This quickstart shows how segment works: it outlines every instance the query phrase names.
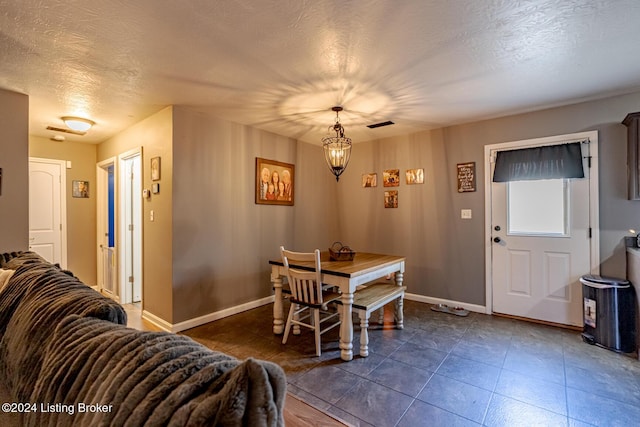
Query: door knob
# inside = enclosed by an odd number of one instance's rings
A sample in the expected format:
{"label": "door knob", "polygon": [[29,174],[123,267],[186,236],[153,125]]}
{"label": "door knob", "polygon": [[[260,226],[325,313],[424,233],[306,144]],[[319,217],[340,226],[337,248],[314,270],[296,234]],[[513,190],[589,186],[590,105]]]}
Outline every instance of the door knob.
{"label": "door knob", "polygon": [[496,237],[492,240],[496,243],[500,243],[501,241],[502,240],[498,237]]}

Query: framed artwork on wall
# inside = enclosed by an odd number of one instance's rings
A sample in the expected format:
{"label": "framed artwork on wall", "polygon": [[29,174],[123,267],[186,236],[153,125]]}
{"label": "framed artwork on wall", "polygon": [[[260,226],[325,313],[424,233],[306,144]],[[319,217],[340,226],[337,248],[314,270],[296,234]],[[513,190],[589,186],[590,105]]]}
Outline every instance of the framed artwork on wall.
{"label": "framed artwork on wall", "polygon": [[362,187],[377,187],[377,173],[369,173],[367,174],[362,174]]}
{"label": "framed artwork on wall", "polygon": [[406,183],[410,185],[415,184],[423,184],[424,182],[424,169],[420,168],[416,169],[410,169],[406,170],[405,174],[406,178]]}
{"label": "framed artwork on wall", "polygon": [[161,174],[161,158],[159,157],[155,157],[151,159],[151,179],[152,181],[156,181],[160,180]]}
{"label": "framed artwork on wall", "polygon": [[89,181],[72,180],[72,198],[89,198]]}
{"label": "framed artwork on wall", "polygon": [[384,204],[385,208],[398,208],[398,191],[396,190],[393,190],[389,191],[385,191],[384,194]]}
{"label": "framed artwork on wall", "polygon": [[384,187],[394,187],[399,186],[400,179],[399,176],[399,169],[387,169],[389,170],[384,170],[383,175],[383,183]]}
{"label": "framed artwork on wall", "polygon": [[458,193],[471,192],[476,192],[475,162],[468,162],[466,163],[457,163],[457,185]]}
{"label": "framed artwork on wall", "polygon": [[255,204],[279,205],[294,206],[294,199],[295,165],[277,161],[260,158],[256,158],[255,180],[256,184],[255,195]]}

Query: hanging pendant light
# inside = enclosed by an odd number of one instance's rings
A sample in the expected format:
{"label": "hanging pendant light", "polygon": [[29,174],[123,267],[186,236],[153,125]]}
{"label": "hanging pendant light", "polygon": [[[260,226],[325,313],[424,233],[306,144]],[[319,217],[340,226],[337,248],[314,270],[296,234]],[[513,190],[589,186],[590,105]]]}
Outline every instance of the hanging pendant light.
{"label": "hanging pendant light", "polygon": [[323,138],[322,141],[325,159],[330,170],[335,176],[337,181],[346,168],[350,158],[352,144],[352,140],[344,135],[344,129],[339,120],[339,112],[344,110],[341,106],[336,106],[331,109],[336,112],[336,120],[334,125],[328,127],[329,133],[335,132],[335,136],[329,135]]}

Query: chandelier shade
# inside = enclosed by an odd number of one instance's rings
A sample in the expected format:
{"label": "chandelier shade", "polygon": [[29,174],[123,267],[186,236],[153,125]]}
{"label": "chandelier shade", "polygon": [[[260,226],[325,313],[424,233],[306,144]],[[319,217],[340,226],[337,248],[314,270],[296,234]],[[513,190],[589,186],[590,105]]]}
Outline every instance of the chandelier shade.
{"label": "chandelier shade", "polygon": [[[324,154],[327,165],[338,181],[340,176],[346,168],[350,159],[352,144],[352,140],[344,135],[344,127],[340,124],[339,117],[339,112],[343,110],[343,107],[336,106],[331,109],[336,112],[336,121],[334,125],[329,127],[329,135],[322,139]],[[335,132],[335,137],[330,133]]]}

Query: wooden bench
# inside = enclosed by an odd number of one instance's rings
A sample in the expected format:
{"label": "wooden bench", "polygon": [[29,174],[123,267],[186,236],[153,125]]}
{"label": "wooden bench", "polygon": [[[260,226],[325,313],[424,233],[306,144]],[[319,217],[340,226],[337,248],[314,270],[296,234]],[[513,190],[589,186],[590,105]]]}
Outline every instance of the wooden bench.
{"label": "wooden bench", "polygon": [[[359,315],[361,329],[360,342],[360,356],[367,357],[369,353],[368,348],[369,339],[368,335],[369,319],[372,312],[376,310],[380,310],[378,323],[382,324],[384,320],[384,305],[392,301],[396,300],[394,318],[397,329],[403,329],[403,299],[406,286],[398,286],[394,284],[384,283],[375,283],[358,290],[354,294],[354,298],[352,307]],[[341,303],[340,299],[336,302]]]}

